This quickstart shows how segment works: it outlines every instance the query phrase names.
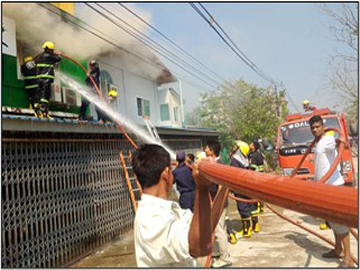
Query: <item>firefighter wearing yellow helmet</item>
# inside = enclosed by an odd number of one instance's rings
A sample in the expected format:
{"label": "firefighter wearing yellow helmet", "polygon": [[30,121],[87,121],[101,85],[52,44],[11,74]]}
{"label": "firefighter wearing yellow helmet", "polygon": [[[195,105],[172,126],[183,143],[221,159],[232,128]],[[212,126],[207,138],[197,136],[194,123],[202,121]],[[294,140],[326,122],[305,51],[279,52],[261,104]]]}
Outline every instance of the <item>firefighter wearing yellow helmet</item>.
{"label": "firefighter wearing yellow helmet", "polygon": [[306,112],[313,111],[317,109],[315,106],[311,106],[309,100],[304,100],[303,103],[303,108],[305,111]]}
{"label": "firefighter wearing yellow helmet", "polygon": [[[244,237],[248,238],[251,237],[252,228],[252,219],[251,212],[257,209],[257,204],[253,203],[246,203],[241,201],[237,201],[237,208],[242,220],[243,228],[242,230],[237,232],[236,235],[238,237]],[[236,167],[243,169],[250,169],[250,163],[249,165],[248,155],[250,150],[250,146],[244,141],[239,140],[234,142],[233,153],[232,151],[230,165]],[[235,197],[246,199],[252,199],[249,197],[236,192],[234,192]],[[256,224],[253,224],[256,228],[255,232],[259,232],[259,227],[255,225],[259,223],[255,220]]]}
{"label": "firefighter wearing yellow helmet", "polygon": [[[32,56],[28,56],[24,58],[24,63],[21,67],[21,71],[23,75],[24,81],[25,89],[28,94],[29,100],[29,105],[30,109],[35,109],[36,96],[38,92],[39,84],[38,86],[37,75],[37,70],[35,61],[34,61]],[[39,104],[36,104],[37,108]],[[35,116],[37,116],[37,113],[35,113]]]}
{"label": "firefighter wearing yellow helmet", "polygon": [[49,101],[51,93],[51,83],[53,83],[55,74],[54,71],[54,67],[57,63],[61,61],[61,57],[53,52],[55,47],[54,43],[50,41],[47,41],[43,43],[42,47],[45,51],[37,57],[35,61],[37,69],[37,77],[39,88],[37,99],[37,103],[39,103],[38,117],[51,118],[49,114]]}

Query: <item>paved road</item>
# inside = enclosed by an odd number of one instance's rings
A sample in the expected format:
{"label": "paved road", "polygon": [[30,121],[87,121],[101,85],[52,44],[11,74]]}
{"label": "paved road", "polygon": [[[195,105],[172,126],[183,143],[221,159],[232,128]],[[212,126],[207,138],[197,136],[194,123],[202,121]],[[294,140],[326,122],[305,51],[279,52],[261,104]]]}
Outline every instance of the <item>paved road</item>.
{"label": "paved road", "polygon": [[[322,240],[291,224],[272,213],[269,209],[265,209],[265,213],[261,216],[260,221],[261,230],[259,234],[255,234],[249,239],[240,239],[234,246],[229,243],[228,247],[232,255],[233,267],[246,267],[244,268],[261,267],[308,267],[335,268],[339,265],[339,260],[333,259],[322,259],[321,254],[329,250],[331,246]],[[136,267],[134,252],[133,237],[131,232],[120,241],[113,242],[99,251],[77,263],[72,267]],[[331,230],[321,231],[319,229],[320,220],[288,210],[277,208],[286,215],[299,221],[333,240],[333,235]],[[235,222],[240,221],[235,204],[232,200],[230,203],[228,215]],[[351,235],[351,245],[352,253],[357,256],[358,252],[357,240]],[[204,257],[198,260],[204,264]]]}

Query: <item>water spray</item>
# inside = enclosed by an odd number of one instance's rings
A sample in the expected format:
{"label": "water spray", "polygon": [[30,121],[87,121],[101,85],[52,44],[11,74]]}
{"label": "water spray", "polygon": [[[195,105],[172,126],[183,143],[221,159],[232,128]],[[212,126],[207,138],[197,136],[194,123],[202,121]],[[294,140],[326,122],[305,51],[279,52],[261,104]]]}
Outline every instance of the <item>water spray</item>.
{"label": "water spray", "polygon": [[[59,53],[61,56],[68,59],[77,65],[85,72],[87,76],[91,81],[99,96],[100,97],[103,99],[103,98],[102,94],[97,85],[86,69],[77,61],[62,53]],[[117,123],[118,128],[120,129],[126,138],[132,145],[136,150],[138,148],[134,141],[131,139],[127,133],[120,124]]]}
{"label": "water spray", "polygon": [[[166,151],[168,151],[172,159],[175,159],[175,153],[168,147],[161,142],[154,139],[145,132],[134,123],[127,119],[123,116],[117,111],[112,108],[101,98],[90,91],[85,87],[71,78],[64,74],[59,71],[59,76],[62,81],[79,94],[87,99],[97,107],[109,116],[117,125],[122,127],[122,131],[125,125],[131,132],[135,134],[144,141],[150,143],[160,145],[165,148]],[[133,146],[137,148],[134,142]],[[132,140],[128,138],[131,143]]]}

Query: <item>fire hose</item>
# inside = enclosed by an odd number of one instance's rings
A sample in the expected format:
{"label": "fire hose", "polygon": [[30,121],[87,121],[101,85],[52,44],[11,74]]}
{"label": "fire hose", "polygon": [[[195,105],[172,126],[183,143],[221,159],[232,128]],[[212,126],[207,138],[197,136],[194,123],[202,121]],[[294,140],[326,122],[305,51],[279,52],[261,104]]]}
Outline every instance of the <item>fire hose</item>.
{"label": "fire hose", "polygon": [[[59,55],[71,61],[77,65],[85,72],[87,76],[91,81],[100,98],[104,101],[102,94],[97,85],[93,79],[90,75],[88,71],[77,61],[66,55],[62,53],[56,53]],[[136,150],[138,148],[134,141],[132,140],[122,126],[117,122],[116,121],[117,126],[121,131],[126,138],[131,144]]]}
{"label": "fire hose", "polygon": [[[337,132],[340,136],[340,141],[339,152],[332,166],[329,170],[319,182],[320,183],[325,183],[332,174],[341,160],[341,157],[345,147],[345,139],[343,135],[339,130],[331,128],[324,131],[328,131],[332,130]],[[277,211],[273,209],[270,205],[266,204],[267,207],[273,212],[282,218],[295,225],[309,232],[330,244],[334,246],[336,244],[327,238],[319,234],[313,230],[300,224],[297,222],[281,214]],[[297,170],[298,170],[316,142],[315,139],[310,145],[302,159],[294,171],[291,177],[295,175]],[[257,199],[252,199],[248,200],[246,199],[242,199],[229,195],[230,198],[235,200],[244,202],[249,203],[254,203],[260,201]],[[358,234],[352,227],[351,232],[358,241]],[[205,267],[209,267],[210,263],[211,253],[206,262]],[[353,218],[353,224],[356,224],[357,217],[356,214]],[[358,263],[357,259],[351,254],[352,259],[357,263]],[[352,202],[357,205],[356,199]],[[357,199],[356,196],[353,198]],[[356,212],[357,215],[357,209]],[[352,213],[355,214],[355,212]],[[200,166],[199,169],[200,171]],[[217,183],[220,184],[222,183]]]}

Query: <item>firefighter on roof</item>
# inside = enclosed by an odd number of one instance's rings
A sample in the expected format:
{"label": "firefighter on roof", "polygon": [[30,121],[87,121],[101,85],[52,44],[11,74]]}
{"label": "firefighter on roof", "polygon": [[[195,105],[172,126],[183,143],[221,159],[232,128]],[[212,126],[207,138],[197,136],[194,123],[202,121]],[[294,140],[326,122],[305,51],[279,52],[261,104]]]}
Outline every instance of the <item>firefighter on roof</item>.
{"label": "firefighter on roof", "polygon": [[44,52],[37,57],[35,61],[37,69],[37,78],[39,86],[38,96],[40,113],[40,117],[50,118],[49,113],[49,102],[51,94],[51,85],[54,81],[54,65],[61,61],[61,57],[54,53],[54,43],[50,41],[46,41],[42,46]]}
{"label": "firefighter on roof", "polygon": [[23,75],[24,79],[25,89],[28,94],[29,98],[29,105],[30,109],[34,109],[35,111],[35,116],[37,117],[39,113],[38,111],[39,109],[39,104],[37,100],[36,101],[36,96],[38,93],[38,89],[39,87],[37,79],[37,70],[35,61],[34,61],[32,56],[28,56],[24,58],[24,63],[21,67],[21,71]]}
{"label": "firefighter on roof", "polygon": [[308,100],[304,100],[303,103],[303,108],[305,111],[306,112],[313,111],[317,109],[315,106],[311,106],[309,101]]}

